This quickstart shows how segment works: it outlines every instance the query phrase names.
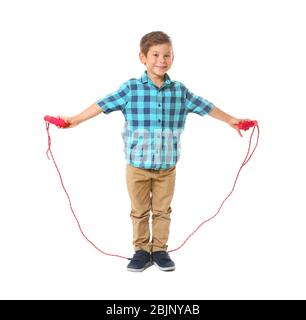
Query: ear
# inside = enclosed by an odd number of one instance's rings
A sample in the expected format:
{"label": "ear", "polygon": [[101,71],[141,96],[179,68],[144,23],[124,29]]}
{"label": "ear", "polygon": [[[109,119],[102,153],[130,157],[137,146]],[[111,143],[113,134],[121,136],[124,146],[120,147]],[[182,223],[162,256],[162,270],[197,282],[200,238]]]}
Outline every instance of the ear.
{"label": "ear", "polygon": [[139,53],[139,58],[142,64],[146,64],[146,57],[144,53],[142,52]]}

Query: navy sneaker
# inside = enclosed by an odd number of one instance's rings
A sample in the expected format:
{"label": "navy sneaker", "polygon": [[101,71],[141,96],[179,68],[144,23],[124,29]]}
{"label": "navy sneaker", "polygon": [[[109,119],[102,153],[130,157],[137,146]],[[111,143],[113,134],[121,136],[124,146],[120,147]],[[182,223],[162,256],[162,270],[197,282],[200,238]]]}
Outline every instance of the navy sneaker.
{"label": "navy sneaker", "polygon": [[152,252],[152,259],[154,264],[157,265],[160,270],[165,271],[171,271],[175,270],[175,265],[173,261],[171,259],[169,255],[166,251],[155,251],[157,252]]}
{"label": "navy sneaker", "polygon": [[150,253],[143,250],[140,250],[136,251],[133,257],[127,266],[127,270],[130,271],[137,272],[141,272],[145,270],[147,268],[152,265],[152,263]]}

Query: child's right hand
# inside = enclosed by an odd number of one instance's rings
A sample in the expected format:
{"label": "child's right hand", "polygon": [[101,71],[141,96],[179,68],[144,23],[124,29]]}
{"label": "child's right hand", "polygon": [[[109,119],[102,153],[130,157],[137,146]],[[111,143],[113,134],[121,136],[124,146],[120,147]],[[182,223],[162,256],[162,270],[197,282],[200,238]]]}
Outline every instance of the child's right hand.
{"label": "child's right hand", "polygon": [[73,117],[67,117],[58,115],[57,118],[60,119],[64,120],[68,125],[64,128],[60,127],[57,127],[63,129],[72,128],[78,125],[78,124],[74,119]]}

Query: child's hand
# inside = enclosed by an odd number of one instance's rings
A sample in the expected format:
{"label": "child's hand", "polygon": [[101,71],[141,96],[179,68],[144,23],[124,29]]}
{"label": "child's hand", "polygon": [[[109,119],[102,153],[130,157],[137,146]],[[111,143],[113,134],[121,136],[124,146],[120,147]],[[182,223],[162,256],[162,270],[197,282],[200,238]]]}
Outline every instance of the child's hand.
{"label": "child's hand", "polygon": [[242,136],[241,131],[238,127],[238,124],[243,121],[250,121],[250,119],[243,119],[231,118],[229,122],[228,123],[231,127],[237,131],[240,136],[241,138]]}
{"label": "child's hand", "polygon": [[[73,117],[66,117],[58,115],[57,118],[60,119],[64,120],[68,125],[63,129],[72,128],[78,125],[79,124],[75,121],[74,121]],[[62,128],[60,127],[56,126],[59,128]]]}

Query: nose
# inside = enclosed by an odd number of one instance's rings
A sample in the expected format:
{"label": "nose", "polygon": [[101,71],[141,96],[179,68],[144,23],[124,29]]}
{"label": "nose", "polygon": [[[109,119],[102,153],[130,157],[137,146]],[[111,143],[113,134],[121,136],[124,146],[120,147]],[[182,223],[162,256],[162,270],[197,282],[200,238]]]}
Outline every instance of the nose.
{"label": "nose", "polygon": [[165,57],[160,57],[159,62],[159,63],[164,64],[166,64],[166,60]]}

